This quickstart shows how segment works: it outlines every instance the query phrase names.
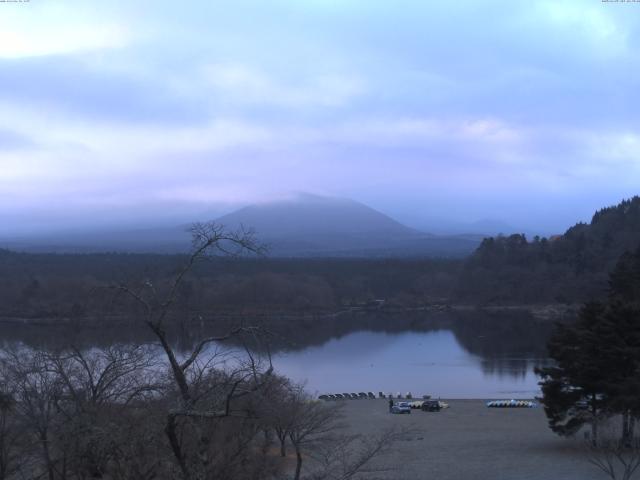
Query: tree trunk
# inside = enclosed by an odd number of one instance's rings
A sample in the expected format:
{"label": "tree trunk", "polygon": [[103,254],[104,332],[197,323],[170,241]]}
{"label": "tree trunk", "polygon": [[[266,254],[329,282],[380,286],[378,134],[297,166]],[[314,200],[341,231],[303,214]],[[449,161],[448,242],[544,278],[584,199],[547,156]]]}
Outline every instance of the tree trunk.
{"label": "tree trunk", "polygon": [[628,411],[624,411],[622,415],[622,439],[621,439],[624,446],[628,446],[629,444],[629,415]]}
{"label": "tree trunk", "polygon": [[158,326],[148,321],[147,324],[160,342],[169,362],[173,375],[175,381],[180,391],[183,403],[183,408],[188,410],[192,407],[191,402],[191,397],[188,382],[185,373],[180,366],[180,364],[175,355],[172,348],[167,340],[165,332]]}
{"label": "tree trunk", "polygon": [[592,437],[591,442],[593,447],[596,447],[598,443],[598,413],[596,403],[596,396],[592,394],[591,401],[591,413],[592,415],[591,430]]}
{"label": "tree trunk", "polygon": [[262,454],[267,456],[269,448],[272,444],[272,439],[271,432],[270,430],[265,428],[263,431],[263,438],[264,436],[262,447]]}
{"label": "tree trunk", "polygon": [[286,440],[282,438],[281,440],[280,438],[280,453],[281,457],[285,457],[286,455],[286,447],[285,442]]}
{"label": "tree trunk", "polygon": [[48,476],[49,480],[55,480],[55,472],[53,462],[51,458],[49,446],[48,436],[46,432],[41,435],[41,440],[45,462],[47,468]]}
{"label": "tree trunk", "polygon": [[208,436],[202,433],[201,429],[197,428],[198,432],[199,442],[199,459],[203,474],[206,475],[206,473],[209,469],[209,448],[210,440]]}
{"label": "tree trunk", "polygon": [[295,448],[296,454],[296,469],[295,473],[294,480],[299,480],[300,478],[302,463],[302,455],[300,450],[298,446],[296,444]]}
{"label": "tree trunk", "polygon": [[190,480],[190,474],[180,443],[176,429],[177,427],[175,415],[169,414],[167,418],[167,424],[165,427],[165,434],[167,435],[173,454],[176,459],[185,480]]}

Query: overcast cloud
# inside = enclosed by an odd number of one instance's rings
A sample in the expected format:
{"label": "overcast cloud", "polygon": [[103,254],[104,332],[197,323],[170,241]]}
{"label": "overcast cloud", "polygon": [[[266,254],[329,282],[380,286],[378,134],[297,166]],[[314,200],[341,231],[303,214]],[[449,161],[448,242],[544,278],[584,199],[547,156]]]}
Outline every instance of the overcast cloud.
{"label": "overcast cloud", "polygon": [[278,0],[93,2],[60,0],[0,4],[0,233],[81,223],[92,225],[139,222],[142,217],[170,222],[197,213],[216,215],[244,203],[269,200],[296,190],[342,196],[362,201],[415,227],[437,230],[444,219],[452,223],[496,218],[528,230],[550,233],[589,218],[593,210],[638,193],[640,173],[640,4],[591,1],[420,1]]}

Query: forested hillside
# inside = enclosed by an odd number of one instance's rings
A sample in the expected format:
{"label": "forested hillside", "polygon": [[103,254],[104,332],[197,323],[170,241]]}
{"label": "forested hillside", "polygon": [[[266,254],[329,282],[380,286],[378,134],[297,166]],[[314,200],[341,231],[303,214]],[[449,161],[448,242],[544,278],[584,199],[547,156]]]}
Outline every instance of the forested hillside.
{"label": "forested hillside", "polygon": [[567,230],[564,235],[548,238],[535,237],[529,242],[523,234],[486,238],[466,263],[458,284],[457,295],[461,298],[490,303],[534,303],[543,302],[566,303],[580,302],[603,294],[606,289],[608,274],[622,254],[627,251],[633,251],[640,246],[640,197],[636,196],[615,206],[604,208],[596,212],[589,224],[579,223]]}
{"label": "forested hillside", "polygon": [[[428,259],[317,259],[214,258],[197,266],[181,287],[178,300],[195,315],[199,312],[237,312],[252,313],[287,312],[291,313],[331,311],[381,298],[395,304],[416,305],[448,299],[455,285],[461,261]],[[117,283],[140,286],[148,282],[157,287],[169,281],[186,259],[182,255],[103,254],[25,254],[0,250],[0,316],[39,317],[74,317],[127,311],[108,287]]]}
{"label": "forested hillside", "polygon": [[[262,258],[215,258],[198,266],[179,291],[179,302],[195,316],[201,312],[268,313],[278,312],[297,313],[335,311],[354,305],[362,305],[375,299],[386,299],[387,305],[409,307],[435,303],[482,305],[511,305],[564,303],[575,304],[604,295],[609,273],[621,255],[640,247],[640,196],[596,212],[590,224],[577,224],[559,237],[526,239],[524,235],[501,236],[485,239],[475,253],[465,260],[417,258],[400,259],[294,258],[284,259]],[[107,286],[123,282],[130,285],[161,285],[172,277],[186,258],[180,255],[138,254],[29,254],[0,250],[0,316],[30,318],[76,318],[112,314],[128,310]]]}

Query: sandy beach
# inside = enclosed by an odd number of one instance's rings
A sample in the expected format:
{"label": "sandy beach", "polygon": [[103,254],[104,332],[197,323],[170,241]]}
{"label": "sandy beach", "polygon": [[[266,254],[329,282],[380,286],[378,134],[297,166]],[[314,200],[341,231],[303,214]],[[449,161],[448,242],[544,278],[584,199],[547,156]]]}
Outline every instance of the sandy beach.
{"label": "sandy beach", "polygon": [[377,434],[394,425],[414,428],[419,431],[405,440],[398,442],[386,456],[378,460],[377,464],[393,468],[386,472],[372,474],[371,478],[389,479],[484,480],[587,480],[605,479],[604,475],[588,462],[581,441],[560,438],[548,428],[543,409],[539,407],[531,409],[501,409],[487,408],[484,400],[444,400],[451,405],[449,409],[431,413],[414,409],[410,415],[389,415],[386,400],[344,400],[347,424],[354,433]]}

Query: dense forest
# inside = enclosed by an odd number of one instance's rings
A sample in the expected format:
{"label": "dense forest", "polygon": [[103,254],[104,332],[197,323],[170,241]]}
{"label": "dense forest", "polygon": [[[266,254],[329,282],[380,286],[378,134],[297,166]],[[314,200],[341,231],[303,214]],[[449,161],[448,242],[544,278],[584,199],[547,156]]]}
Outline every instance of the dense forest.
{"label": "dense forest", "polygon": [[[195,311],[248,313],[275,312],[324,312],[362,304],[377,298],[384,298],[390,303],[409,305],[443,301],[450,296],[460,264],[452,261],[429,259],[404,260],[400,259],[286,259],[252,258],[232,259],[213,258],[197,266],[179,290],[179,301]],[[184,256],[175,255],[103,254],[72,255],[25,254],[5,251],[0,254],[0,316],[50,317],[71,316],[109,312],[117,314],[119,301],[107,287],[116,283],[139,284],[146,281],[158,284],[168,281],[184,261]]]}
{"label": "dense forest", "polygon": [[[519,234],[485,239],[474,254],[464,260],[418,258],[406,259],[339,259],[335,258],[295,259],[260,257],[234,258],[212,258],[198,266],[181,286],[177,301],[194,316],[203,313],[325,313],[364,305],[376,299],[386,299],[385,308],[448,304],[487,305],[574,304],[602,295],[606,289],[608,273],[622,253],[633,250],[640,245],[640,196],[596,212],[590,224],[579,223],[559,237],[527,239]],[[116,315],[130,308],[108,288],[116,283],[161,285],[173,276],[186,257],[177,255],[107,253],[101,254],[31,254],[0,250],[0,316],[7,318],[77,318]]]}
{"label": "dense forest", "polygon": [[457,283],[457,295],[461,298],[490,303],[576,303],[602,296],[606,290],[608,274],[623,253],[635,250],[640,244],[640,197],[636,196],[617,205],[597,211],[589,224],[579,223],[567,230],[563,235],[549,238],[534,237],[530,242],[522,234],[485,239],[476,251],[466,262]]}

